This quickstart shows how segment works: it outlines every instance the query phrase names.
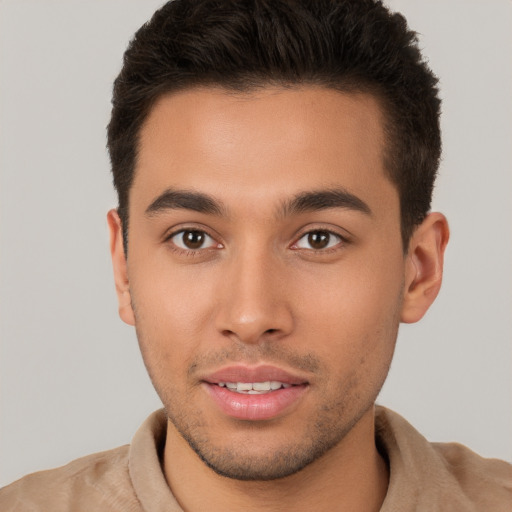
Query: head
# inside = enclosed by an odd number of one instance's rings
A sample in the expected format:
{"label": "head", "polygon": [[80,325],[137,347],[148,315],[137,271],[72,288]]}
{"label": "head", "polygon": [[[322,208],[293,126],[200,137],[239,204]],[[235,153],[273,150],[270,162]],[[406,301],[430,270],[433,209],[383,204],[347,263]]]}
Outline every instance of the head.
{"label": "head", "polygon": [[[109,213],[112,252],[121,318],[136,328],[145,364],[169,416],[167,450],[179,450],[183,462],[193,452],[218,474],[238,479],[269,480],[291,475],[340,450],[360,456],[361,452],[346,448],[373,444],[373,404],[388,372],[400,321],[415,322],[425,313],[439,290],[443,251],[448,237],[444,216],[427,213],[439,155],[438,104],[434,78],[422,62],[413,36],[400,15],[391,15],[380,3],[365,1],[176,1],[165,5],[136,35],[125,55],[125,64],[115,84],[109,143],[115,182],[119,195],[119,209]],[[257,383],[246,395],[244,385]]]}
{"label": "head", "polygon": [[291,88],[306,85],[316,85],[343,92],[364,92],[375,97],[384,113],[386,140],[384,159],[386,173],[398,190],[400,201],[401,228],[404,250],[415,227],[422,222],[430,208],[432,192],[441,153],[439,121],[440,101],[437,95],[436,78],[423,60],[418,47],[415,33],[409,30],[405,19],[398,13],[390,13],[378,0],[342,0],[243,1],[175,0],[164,5],[136,34],[125,54],[123,68],[114,84],[112,117],[108,129],[108,145],[119,203],[118,211],[123,223],[125,249],[129,239],[129,192],[135,175],[141,128],[156,101],[165,94],[199,86],[221,87],[228,91],[248,92],[275,85]]}

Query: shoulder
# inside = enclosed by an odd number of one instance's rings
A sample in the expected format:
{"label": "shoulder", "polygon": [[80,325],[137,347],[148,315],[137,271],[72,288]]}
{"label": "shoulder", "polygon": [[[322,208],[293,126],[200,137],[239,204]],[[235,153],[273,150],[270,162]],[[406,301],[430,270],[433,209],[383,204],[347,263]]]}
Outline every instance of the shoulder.
{"label": "shoulder", "polygon": [[431,443],[432,448],[438,455],[447,471],[456,481],[466,496],[479,507],[478,510],[508,511],[512,510],[512,465],[502,460],[482,457],[465,446],[457,443]]}
{"label": "shoulder", "polygon": [[123,446],[115,449],[90,455],[77,459],[62,467],[30,474],[0,490],[0,509],[15,512],[36,512],[49,511],[56,512],[73,511],[100,510],[131,512],[140,511],[141,509],[132,487],[128,469],[129,446]]}
{"label": "shoulder", "polygon": [[426,511],[449,510],[454,512],[479,511],[510,512],[512,508],[512,465],[502,460],[484,458],[463,445],[456,443],[430,443],[400,415],[382,407],[378,407],[376,417],[376,440],[380,450],[389,461],[390,473],[390,484],[382,512],[407,510]]}

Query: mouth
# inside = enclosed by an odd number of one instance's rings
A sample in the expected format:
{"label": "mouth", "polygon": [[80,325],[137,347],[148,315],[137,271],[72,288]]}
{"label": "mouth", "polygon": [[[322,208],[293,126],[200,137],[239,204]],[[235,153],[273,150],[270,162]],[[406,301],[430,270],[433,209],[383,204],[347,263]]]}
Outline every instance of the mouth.
{"label": "mouth", "polygon": [[309,387],[309,382],[302,377],[272,366],[248,367],[239,365],[222,369],[204,378],[203,384],[213,402],[222,413],[232,418],[253,421],[273,419],[286,414],[299,405],[301,399]]}
{"label": "mouth", "polygon": [[228,389],[233,392],[244,394],[265,394],[276,391],[280,389],[286,389],[291,387],[293,385],[284,382],[274,381],[266,381],[262,382],[218,382],[217,385]]}

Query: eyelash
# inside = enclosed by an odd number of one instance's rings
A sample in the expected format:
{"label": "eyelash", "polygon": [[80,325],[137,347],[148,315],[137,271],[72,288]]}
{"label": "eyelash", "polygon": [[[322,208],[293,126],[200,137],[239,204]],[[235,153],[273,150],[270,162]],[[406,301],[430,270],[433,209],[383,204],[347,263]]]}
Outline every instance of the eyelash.
{"label": "eyelash", "polygon": [[[336,251],[340,249],[340,247],[349,243],[348,239],[340,234],[330,229],[322,228],[316,228],[303,232],[296,240],[291,247],[291,249],[296,250],[305,250],[309,252],[307,253],[318,255],[323,255],[331,253]],[[334,237],[338,241],[332,246],[318,249],[310,248],[304,248],[298,247],[299,242],[306,237],[313,235],[314,234],[321,234],[329,236],[328,244],[331,243],[331,239]]]}
{"label": "eyelash", "polygon": [[[164,242],[169,243],[169,247],[174,251],[182,255],[193,257],[199,255],[205,251],[210,250],[214,250],[219,249],[223,247],[221,243],[216,242],[216,239],[205,230],[197,228],[181,228],[180,230],[174,231],[164,238]],[[173,237],[174,238],[181,234],[183,235],[187,233],[194,233],[202,235],[207,237],[213,241],[214,243],[212,247],[200,247],[196,249],[181,247],[177,243],[173,241]]]}
{"label": "eyelash", "polygon": [[[223,245],[217,241],[215,237],[209,234],[206,230],[197,228],[183,228],[174,231],[164,238],[164,242],[168,242],[171,249],[178,254],[192,257],[197,256],[206,251],[222,249]],[[349,240],[344,236],[330,229],[322,228],[317,228],[302,232],[296,240],[289,248],[295,251],[302,250],[306,251],[310,254],[321,255],[329,254],[340,249],[340,247],[348,244]],[[196,249],[181,247],[172,239],[179,235],[183,235],[186,233],[196,233],[207,237],[215,243],[210,247],[200,247]],[[310,248],[304,248],[298,247],[299,242],[304,238],[314,234],[322,234],[334,237],[339,241],[332,246],[318,249]],[[332,241],[329,239],[328,244]]]}

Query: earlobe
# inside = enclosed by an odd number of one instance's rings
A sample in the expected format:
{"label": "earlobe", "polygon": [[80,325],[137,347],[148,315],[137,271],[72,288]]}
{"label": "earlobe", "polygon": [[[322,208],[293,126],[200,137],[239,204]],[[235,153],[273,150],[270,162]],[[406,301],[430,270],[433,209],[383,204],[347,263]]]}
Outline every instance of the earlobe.
{"label": "earlobe", "polygon": [[411,238],[406,260],[404,296],[401,317],[401,321],[405,323],[414,323],[421,319],[435,299],[440,289],[442,280],[444,257],[444,253],[449,237],[449,230],[446,218],[441,213],[430,213],[416,229]]}
{"label": "earlobe", "polygon": [[110,235],[110,249],[113,267],[117,298],[120,318],[126,323],[130,325],[135,325],[135,320],[131,302],[131,297],[130,292],[126,257],[123,244],[123,236],[122,223],[117,211],[113,209],[107,213],[107,219]]}

